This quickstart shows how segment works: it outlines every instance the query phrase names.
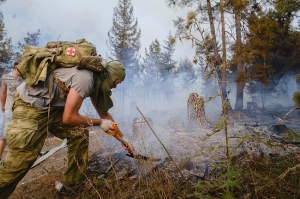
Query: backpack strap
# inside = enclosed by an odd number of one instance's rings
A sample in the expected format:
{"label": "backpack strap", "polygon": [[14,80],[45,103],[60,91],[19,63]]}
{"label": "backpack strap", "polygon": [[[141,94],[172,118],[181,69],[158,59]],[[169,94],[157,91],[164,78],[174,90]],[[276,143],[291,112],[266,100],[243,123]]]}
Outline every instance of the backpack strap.
{"label": "backpack strap", "polygon": [[[48,77],[50,78],[49,83],[49,97],[51,103],[51,99],[53,88],[53,77],[52,76]],[[49,133],[48,127],[49,125],[50,112],[51,106],[50,108],[50,104],[49,102],[48,109],[48,113],[47,128],[47,133]]]}
{"label": "backpack strap", "polygon": [[[67,95],[69,91],[69,88],[65,85],[66,84],[57,78],[55,76],[54,72],[52,71],[49,82],[49,98],[51,102],[51,99],[53,91],[53,83],[55,82],[63,91],[62,95],[59,97],[64,98],[67,96]],[[47,132],[49,132],[48,127],[50,115],[50,111],[51,109],[50,104],[52,103],[49,103],[48,109],[48,113],[47,128]]]}
{"label": "backpack strap", "polygon": [[[62,90],[63,91],[61,95],[59,96],[62,98],[66,98],[67,95],[70,89],[64,84],[66,83],[60,80],[61,79],[56,78],[54,72],[51,73],[51,74],[53,78],[53,82],[55,82]],[[52,92],[51,90],[50,92]]]}

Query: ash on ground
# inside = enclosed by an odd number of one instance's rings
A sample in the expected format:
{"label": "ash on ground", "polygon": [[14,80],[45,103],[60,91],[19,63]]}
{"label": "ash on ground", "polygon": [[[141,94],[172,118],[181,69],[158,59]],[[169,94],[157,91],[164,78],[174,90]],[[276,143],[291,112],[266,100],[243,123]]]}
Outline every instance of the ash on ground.
{"label": "ash on ground", "polygon": [[[133,158],[126,156],[126,151],[122,150],[118,143],[114,146],[106,147],[105,150],[100,150],[93,155],[89,164],[89,170],[94,172],[94,177],[99,179],[107,176],[108,172],[113,171],[120,180],[125,176],[133,179],[137,179],[159,167],[183,173],[187,177],[194,177],[202,179],[207,179],[215,176],[219,166],[227,161],[226,142],[226,138],[224,129],[219,130],[216,126],[219,120],[209,121],[209,125],[197,126],[190,128],[186,127],[187,122],[179,116],[175,116],[170,118],[169,122],[164,126],[156,124],[149,118],[147,118],[149,124],[146,124],[145,120],[135,119],[137,130],[134,122],[133,127],[126,132],[134,132],[128,134],[139,155],[146,156],[155,161]],[[300,128],[298,118],[291,115],[300,114],[296,111],[283,119],[289,109],[283,109],[280,111],[270,110],[262,112],[258,110],[250,112],[251,114],[246,110],[241,112],[237,115],[231,116],[228,122],[228,129],[227,133],[229,147],[232,158],[243,154],[247,154],[249,158],[262,157],[270,158],[287,154],[300,143],[296,140],[288,139],[290,133],[298,134],[297,132]],[[277,144],[271,147],[266,143],[275,142]],[[131,127],[131,124],[126,125]]]}

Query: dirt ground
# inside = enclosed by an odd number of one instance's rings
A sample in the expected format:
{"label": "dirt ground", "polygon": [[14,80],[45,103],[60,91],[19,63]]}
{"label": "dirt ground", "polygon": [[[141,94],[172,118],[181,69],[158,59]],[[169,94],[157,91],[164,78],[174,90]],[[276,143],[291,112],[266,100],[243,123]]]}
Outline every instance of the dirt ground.
{"label": "dirt ground", "polygon": [[[57,151],[52,155],[39,164],[33,168],[29,170],[25,177],[20,181],[16,189],[9,199],[27,199],[31,198],[38,199],[45,199],[64,198],[58,194],[54,187],[54,183],[52,181],[55,177],[58,181],[62,181],[63,177],[63,173],[66,166],[67,149],[66,147]],[[99,129],[95,129],[90,132],[89,157],[91,157],[98,151],[104,150],[102,149],[106,147],[101,143],[111,143],[110,147],[115,148],[115,150],[122,150],[121,145],[112,137],[107,135]],[[43,147],[42,152],[48,151],[52,149],[61,145],[63,141],[59,138],[48,136]],[[7,148],[6,147],[4,154],[4,157],[7,152]]]}
{"label": "dirt ground", "polygon": [[[223,134],[214,134],[206,140],[198,139],[204,137],[210,133],[211,129],[202,128],[197,130],[197,132],[191,132],[182,128],[182,125],[178,125],[175,130],[168,128],[159,128],[153,124],[155,132],[161,132],[158,136],[162,142],[167,148],[175,162],[179,164],[178,160],[186,160],[185,164],[181,165],[180,169],[194,176],[203,176],[208,168],[208,164],[213,163],[225,158],[226,154],[222,148],[205,153],[206,150],[211,149],[211,146],[218,146],[224,144],[224,138]],[[115,197],[105,197],[110,196],[111,192],[116,191],[113,185],[111,189],[101,193],[102,197],[96,194],[92,189],[85,193],[81,193],[70,197],[61,196],[56,190],[53,181],[55,177],[58,181],[62,181],[64,169],[66,168],[66,160],[67,148],[62,148],[44,161],[29,171],[19,184],[14,192],[8,199],[64,199],[69,198],[73,199],[84,198],[117,198]],[[123,150],[119,142],[112,137],[106,134],[98,128],[90,130],[89,159],[86,176],[88,180],[94,184],[94,180],[99,178],[105,171],[113,165],[113,173],[117,179],[122,179],[122,169],[128,174],[132,166],[137,165],[132,158],[126,157],[126,151]],[[240,133],[267,132],[266,128],[274,124],[279,124],[294,125],[294,123],[285,123],[274,118],[272,113],[266,121],[265,124],[261,123],[264,120],[246,118],[243,121],[230,124],[230,135],[243,135]],[[48,137],[42,150],[44,152],[61,145],[63,141],[55,137]],[[160,151],[165,151],[153,135],[149,137],[144,131],[143,137],[135,137],[142,141],[146,137],[151,144],[158,143],[152,146]],[[125,132],[134,132],[129,127],[128,129],[124,123],[121,129]],[[282,118],[287,111],[283,113],[276,115]],[[195,156],[199,151],[204,154]],[[135,176],[126,176],[133,180]],[[300,128],[298,119],[297,121],[297,127]],[[167,165],[168,161],[162,162]],[[152,168],[157,165],[152,164]],[[129,192],[127,196],[132,196]],[[124,196],[123,198],[133,198]],[[171,166],[175,164],[171,162]],[[194,157],[191,159],[188,157]],[[142,195],[140,198],[144,198]]]}

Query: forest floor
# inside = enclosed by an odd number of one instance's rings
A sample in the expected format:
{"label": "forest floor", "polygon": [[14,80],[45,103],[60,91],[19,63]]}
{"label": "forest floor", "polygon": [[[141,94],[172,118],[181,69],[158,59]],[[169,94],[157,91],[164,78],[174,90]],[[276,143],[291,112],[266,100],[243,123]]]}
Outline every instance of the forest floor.
{"label": "forest floor", "polygon": [[[9,199],[27,199],[32,198],[36,199],[41,198],[48,199],[63,198],[56,190],[52,179],[56,179],[62,182],[63,178],[63,172],[66,167],[67,147],[57,150],[53,155],[52,155],[39,164],[32,168],[19,183],[16,189]],[[91,131],[90,136],[89,151],[90,163],[97,160],[90,158],[97,152],[101,151],[101,147],[99,145],[99,140],[102,140],[103,144],[107,139],[115,139],[111,137],[106,135],[102,131],[98,130],[99,131]],[[60,146],[64,141],[60,139],[52,136],[46,138],[45,143],[41,152],[45,152],[49,151],[55,147]],[[114,144],[108,147],[116,148],[112,150],[118,150],[122,151],[121,145],[116,142]],[[91,177],[98,177],[95,175],[91,175]],[[7,151],[6,147],[4,154],[5,155]],[[109,150],[109,148],[106,149]],[[125,151],[124,154],[125,157]]]}
{"label": "forest floor", "polygon": [[[52,179],[63,180],[63,173],[66,168],[66,160],[67,148],[62,148],[30,170],[18,185],[16,189],[9,199],[61,199],[68,198],[75,199],[84,198],[88,199],[107,198],[207,198],[221,198],[220,192],[224,192],[224,186],[220,185],[212,191],[207,191],[213,184],[218,177],[217,170],[227,158],[226,154],[225,144],[224,133],[213,133],[214,126],[206,127],[191,131],[183,128],[179,129],[160,127],[154,125],[153,129],[157,133],[158,139],[149,132],[144,133],[138,140],[146,138],[149,143],[144,151],[150,160],[135,159],[128,157],[118,141],[104,133],[99,129],[93,129],[90,134],[89,159],[86,175],[86,186],[84,190],[77,192],[67,197],[57,193]],[[282,140],[273,142],[270,138],[274,135],[275,127],[285,126],[299,128],[299,117],[297,112],[290,115],[294,122],[280,120],[288,110],[281,110],[281,112],[270,111],[268,116],[263,119],[259,117],[242,117],[228,125],[229,136],[242,138],[247,133],[248,144],[251,139],[250,153],[248,153],[247,160],[241,160],[239,155],[247,146],[244,140],[241,145],[236,139],[231,145],[236,144],[242,146],[230,155],[237,160],[239,164],[247,162],[247,167],[251,168],[250,161],[256,166],[251,172],[264,172],[266,168],[257,167],[257,163],[261,164],[265,159],[282,157],[290,165],[279,165],[283,168],[277,173],[273,170],[275,176],[285,172],[287,168],[297,167],[300,162],[287,161],[288,151],[298,151],[292,158],[296,158],[300,155],[298,145],[287,146],[282,146]],[[277,196],[288,194],[292,195],[296,198],[300,197],[298,189],[300,185],[300,172],[295,169],[293,175],[292,184],[276,185],[274,189],[269,188],[269,193],[259,192],[251,185],[262,183],[271,184],[266,182],[261,182],[256,175],[257,181],[250,183],[247,175],[241,178],[238,193],[234,198],[255,198]],[[48,137],[41,151],[48,151],[60,145],[64,141],[54,137]],[[252,159],[258,152],[263,156],[264,160]],[[128,132],[133,130],[124,126],[121,128]],[[277,185],[282,188],[282,192],[278,193]],[[260,138],[259,144],[255,143],[255,138]],[[297,187],[293,190],[294,181]],[[278,163],[282,161],[271,159]],[[206,185],[200,186],[200,181]],[[275,132],[276,136],[282,132]],[[268,148],[271,142],[273,147]],[[273,161],[267,161],[266,165]],[[264,143],[262,139],[268,140]],[[250,180],[255,179],[253,175]],[[277,178],[272,176],[271,180]],[[241,165],[244,170],[245,165]],[[267,168],[273,169],[269,165]],[[275,165],[276,169],[280,167]],[[217,167],[213,165],[221,165]]]}

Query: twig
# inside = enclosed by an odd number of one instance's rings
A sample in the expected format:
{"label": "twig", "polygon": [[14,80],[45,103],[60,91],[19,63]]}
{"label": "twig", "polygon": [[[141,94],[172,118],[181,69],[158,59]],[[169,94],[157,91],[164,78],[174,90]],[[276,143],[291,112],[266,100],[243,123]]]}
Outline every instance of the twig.
{"label": "twig", "polygon": [[139,111],[143,118],[144,119],[151,130],[162,146],[168,155],[170,159],[173,163],[178,171],[182,176],[185,180],[186,180],[184,176],[181,171],[180,171],[178,167],[171,156],[170,155],[168,151],[165,147],[164,145],[158,137],[148,122],[148,121],[144,116],[143,114],[137,106],[137,110]]}
{"label": "twig", "polygon": [[105,172],[106,173],[108,173],[113,167],[118,161],[119,163],[120,158],[117,159],[117,160],[111,163],[111,164]]}
{"label": "twig", "polygon": [[294,109],[296,109],[300,107],[296,107],[296,106],[292,108],[283,118],[285,119],[289,113],[290,114]]}
{"label": "twig", "polygon": [[205,180],[205,177],[203,176],[198,175],[192,172],[190,172],[191,174],[192,175],[196,177],[202,179],[200,180]]}
{"label": "twig", "polygon": [[[300,164],[297,164],[297,165],[291,168],[290,168],[283,173],[273,180],[273,183],[277,183],[276,182],[281,180],[287,176],[289,174],[296,171],[296,170],[300,168]],[[259,189],[259,191],[263,191],[271,185],[271,183],[269,183],[265,185]]]}
{"label": "twig", "polygon": [[[100,199],[102,199],[102,198],[100,194],[97,190],[93,185],[91,181],[86,174],[86,173],[81,171],[82,173],[86,178],[88,182],[97,194],[98,195]],[[76,158],[74,156],[74,161],[75,161],[79,169],[80,172],[80,167],[78,162]],[[71,191],[76,194],[73,190]]]}
{"label": "twig", "polygon": [[290,168],[287,170],[282,174],[275,179],[275,181],[279,181],[286,177],[287,175],[291,173],[296,171],[296,170],[300,168],[300,164],[297,164],[297,165],[291,168]]}

